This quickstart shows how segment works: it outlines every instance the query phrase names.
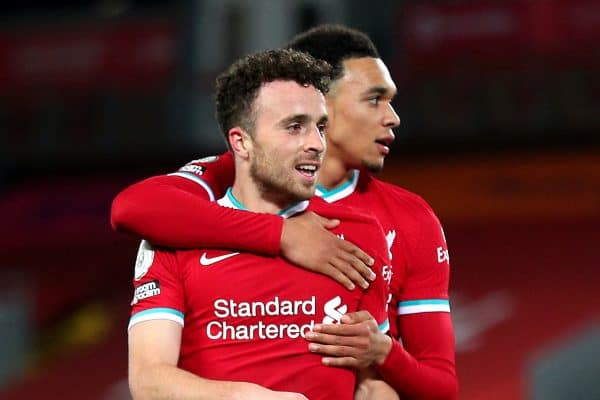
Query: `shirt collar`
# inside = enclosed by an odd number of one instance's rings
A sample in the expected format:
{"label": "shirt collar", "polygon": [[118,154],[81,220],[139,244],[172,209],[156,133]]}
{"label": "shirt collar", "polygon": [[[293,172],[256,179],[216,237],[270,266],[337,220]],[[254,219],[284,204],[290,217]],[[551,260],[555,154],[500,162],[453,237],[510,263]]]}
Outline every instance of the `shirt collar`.
{"label": "shirt collar", "polygon": [[352,175],[349,180],[338,186],[330,190],[328,190],[321,185],[317,185],[316,195],[322,198],[329,203],[332,203],[339,200],[349,196],[354,192],[357,186],[360,174],[359,170],[353,170]]}
{"label": "shirt collar", "polygon": [[[217,201],[218,204],[225,207],[241,210],[250,211],[235,198],[232,191],[230,186],[223,197]],[[284,218],[287,218],[302,212],[306,210],[309,204],[309,200],[305,200],[291,205],[279,211],[280,212],[276,213]]]}

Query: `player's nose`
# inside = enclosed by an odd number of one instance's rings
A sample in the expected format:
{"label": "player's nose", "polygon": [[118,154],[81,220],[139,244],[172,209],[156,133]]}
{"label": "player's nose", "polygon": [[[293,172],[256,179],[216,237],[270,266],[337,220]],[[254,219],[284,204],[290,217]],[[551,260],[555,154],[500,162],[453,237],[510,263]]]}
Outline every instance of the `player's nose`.
{"label": "player's nose", "polygon": [[319,126],[315,125],[310,131],[307,136],[308,136],[305,145],[305,151],[313,151],[319,153],[324,152],[325,148],[325,139],[323,135],[322,130]]}
{"label": "player's nose", "polygon": [[392,129],[397,127],[399,126],[401,122],[400,118],[391,104],[388,104],[383,123],[385,127]]}

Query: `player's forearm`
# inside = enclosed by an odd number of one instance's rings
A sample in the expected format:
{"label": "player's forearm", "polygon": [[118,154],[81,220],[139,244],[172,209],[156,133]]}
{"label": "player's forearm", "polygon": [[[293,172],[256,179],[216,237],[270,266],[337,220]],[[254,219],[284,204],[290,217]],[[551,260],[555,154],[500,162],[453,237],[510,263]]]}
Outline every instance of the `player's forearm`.
{"label": "player's forearm", "polygon": [[377,375],[372,368],[370,368],[359,371],[354,398],[354,400],[399,400],[399,397],[394,389]]}
{"label": "player's forearm", "polygon": [[207,192],[198,185],[175,176],[156,176],[134,184],[124,190],[114,199],[111,214],[111,224],[115,230],[130,233],[159,245],[182,248],[208,247],[231,248],[270,255],[278,254],[282,229],[283,219],[275,215],[259,214],[225,208],[209,200]]}
{"label": "player's forearm", "polygon": [[378,366],[377,369],[384,379],[388,383],[397,390],[401,398],[418,399],[440,399],[449,400],[456,399],[458,390],[458,384],[455,372],[455,367],[453,362],[444,358],[424,358],[418,359],[406,351],[398,341],[394,340],[391,351],[383,364]]}
{"label": "player's forearm", "polygon": [[200,377],[171,365],[153,365],[135,370],[130,370],[129,383],[132,396],[134,400],[160,400],[164,399],[175,400],[233,400],[248,399],[243,394],[254,390],[258,385],[242,382],[215,381]]}
{"label": "player's forearm", "polygon": [[197,239],[191,225],[186,223],[186,213],[191,213],[191,218],[197,218],[196,205],[200,202],[209,200],[209,196],[205,189],[198,185],[180,178],[165,175],[151,177],[131,185],[120,192],[113,200],[111,211],[111,224],[114,230],[133,234],[159,245],[179,245],[183,247],[191,247]]}

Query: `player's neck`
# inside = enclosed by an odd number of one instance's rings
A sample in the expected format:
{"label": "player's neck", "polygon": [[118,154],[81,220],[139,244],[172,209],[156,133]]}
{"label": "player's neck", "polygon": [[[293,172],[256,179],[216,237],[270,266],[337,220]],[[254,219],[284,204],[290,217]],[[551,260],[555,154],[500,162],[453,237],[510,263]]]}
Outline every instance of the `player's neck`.
{"label": "player's neck", "polygon": [[282,210],[292,205],[297,202],[292,199],[285,198],[277,193],[270,193],[263,191],[253,183],[241,182],[236,179],[231,189],[231,193],[233,196],[235,201],[240,208],[259,213],[278,214]]}
{"label": "player's neck", "polygon": [[342,160],[334,157],[327,157],[326,155],[319,172],[318,184],[328,190],[334,189],[336,187],[345,183],[352,177],[353,169],[348,168]]}

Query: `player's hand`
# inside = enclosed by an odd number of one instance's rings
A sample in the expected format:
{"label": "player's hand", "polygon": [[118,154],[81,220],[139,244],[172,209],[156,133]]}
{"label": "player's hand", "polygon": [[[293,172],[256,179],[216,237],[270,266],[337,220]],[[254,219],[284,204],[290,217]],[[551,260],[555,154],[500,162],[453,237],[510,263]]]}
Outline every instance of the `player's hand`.
{"label": "player's hand", "polygon": [[322,217],[312,212],[305,212],[299,216],[286,219],[284,222],[281,240],[281,250],[282,256],[291,262],[312,271],[329,276],[350,290],[354,289],[355,284],[367,289],[370,281],[374,280],[376,276],[370,268],[373,264],[373,259],[354,244],[339,238],[328,230],[339,225],[339,220],[330,220]]}
{"label": "player's hand", "polygon": [[358,311],[343,315],[340,324],[316,324],[313,331],[307,333],[305,337],[310,342],[309,351],[324,355],[322,361],[325,365],[339,367],[348,367],[358,369],[364,368],[374,363],[381,365],[391,350],[392,340],[389,336],[379,331],[378,324],[368,311]]}
{"label": "player's hand", "polygon": [[241,382],[235,382],[236,389],[236,393],[232,395],[232,400],[309,400],[307,397],[299,393],[291,392],[274,391],[253,383]]}

